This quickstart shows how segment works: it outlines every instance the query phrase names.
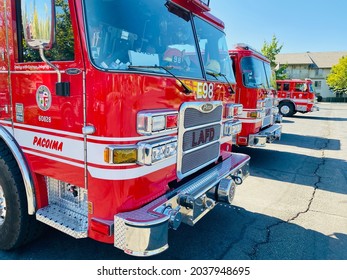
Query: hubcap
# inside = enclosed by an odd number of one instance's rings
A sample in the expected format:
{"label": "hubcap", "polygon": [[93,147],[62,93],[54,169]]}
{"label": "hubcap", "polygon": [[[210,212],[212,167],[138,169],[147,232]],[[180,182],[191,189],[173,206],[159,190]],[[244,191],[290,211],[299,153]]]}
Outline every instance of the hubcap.
{"label": "hubcap", "polygon": [[285,105],[281,107],[281,113],[284,114],[288,114],[290,110],[289,106]]}
{"label": "hubcap", "polygon": [[0,226],[4,223],[6,215],[6,201],[5,199],[3,190],[1,186],[0,187]]}

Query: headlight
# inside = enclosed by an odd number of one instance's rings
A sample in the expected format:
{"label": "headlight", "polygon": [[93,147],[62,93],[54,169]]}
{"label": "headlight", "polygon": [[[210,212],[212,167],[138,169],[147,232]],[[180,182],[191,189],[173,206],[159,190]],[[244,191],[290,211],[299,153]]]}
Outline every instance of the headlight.
{"label": "headlight", "polygon": [[238,120],[237,121],[231,122],[226,122],[224,123],[223,134],[225,136],[229,136],[237,134],[241,132],[242,126],[242,122]]}
{"label": "headlight", "polygon": [[163,137],[163,138],[152,140],[141,142],[138,143],[138,163],[145,165],[151,165],[172,157],[176,155],[177,151],[177,137]]}

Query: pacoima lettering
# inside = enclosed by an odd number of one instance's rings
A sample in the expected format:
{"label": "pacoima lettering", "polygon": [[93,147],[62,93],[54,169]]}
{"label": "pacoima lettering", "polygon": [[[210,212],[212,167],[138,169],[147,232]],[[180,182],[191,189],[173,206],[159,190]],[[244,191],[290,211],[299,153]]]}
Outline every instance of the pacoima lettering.
{"label": "pacoima lettering", "polygon": [[33,145],[36,146],[49,149],[58,151],[62,151],[63,147],[63,142],[55,140],[39,137],[35,136],[33,140]]}

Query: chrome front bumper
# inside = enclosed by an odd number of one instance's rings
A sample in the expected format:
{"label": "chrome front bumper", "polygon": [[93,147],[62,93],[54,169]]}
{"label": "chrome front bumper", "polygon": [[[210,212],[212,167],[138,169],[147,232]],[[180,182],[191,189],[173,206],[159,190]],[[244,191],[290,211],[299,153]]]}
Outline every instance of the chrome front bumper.
{"label": "chrome front bumper", "polygon": [[249,164],[250,156],[237,153],[233,153],[232,156],[174,190],[155,200],[142,208],[130,212],[120,213],[114,216],[114,246],[122,250],[128,254],[138,256],[151,256],[162,252],[168,248],[168,228],[177,229],[181,222],[191,225],[195,224],[219,202],[225,202],[230,204],[234,194],[234,189],[236,184],[241,184],[244,179],[249,175]]}
{"label": "chrome front bumper", "polygon": [[249,144],[250,146],[263,147],[267,144],[265,143],[271,143],[276,140],[279,140],[281,136],[282,126],[281,124],[273,124],[272,126],[259,132],[260,133],[249,135]]}
{"label": "chrome front bumper", "polygon": [[315,112],[319,111],[319,107],[316,105],[314,105],[313,107],[312,105],[311,112]]}

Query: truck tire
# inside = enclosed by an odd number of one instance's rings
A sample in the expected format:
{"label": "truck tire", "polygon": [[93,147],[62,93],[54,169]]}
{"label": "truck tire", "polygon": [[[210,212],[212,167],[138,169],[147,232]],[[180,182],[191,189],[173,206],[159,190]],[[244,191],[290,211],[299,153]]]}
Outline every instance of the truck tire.
{"label": "truck tire", "polygon": [[4,143],[0,141],[0,250],[9,250],[17,248],[29,242],[39,236],[43,228],[43,224],[37,221],[34,215],[28,215],[28,209],[26,195],[24,184],[19,168],[16,161],[11,152]]}
{"label": "truck tire", "polygon": [[294,115],[295,113],[295,109],[293,104],[289,102],[281,102],[279,106],[279,110],[280,114],[284,116],[285,117],[290,117]]}

